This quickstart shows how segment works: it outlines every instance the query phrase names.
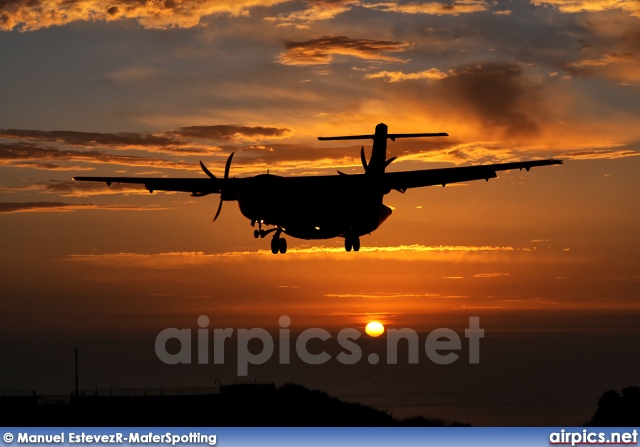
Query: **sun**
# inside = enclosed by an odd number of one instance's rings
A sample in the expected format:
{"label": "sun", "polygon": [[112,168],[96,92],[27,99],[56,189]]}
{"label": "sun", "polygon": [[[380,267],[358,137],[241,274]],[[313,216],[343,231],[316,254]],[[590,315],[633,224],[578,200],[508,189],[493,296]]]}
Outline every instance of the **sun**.
{"label": "sun", "polygon": [[366,326],[365,331],[369,336],[373,337],[377,337],[383,334],[385,330],[383,324],[377,321],[370,321]]}

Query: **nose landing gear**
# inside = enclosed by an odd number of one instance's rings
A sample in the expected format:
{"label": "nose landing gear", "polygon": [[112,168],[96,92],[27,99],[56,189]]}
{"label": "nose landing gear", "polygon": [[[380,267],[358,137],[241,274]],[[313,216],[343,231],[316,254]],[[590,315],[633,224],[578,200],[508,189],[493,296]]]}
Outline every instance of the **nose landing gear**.
{"label": "nose landing gear", "polygon": [[267,230],[262,230],[262,221],[253,221],[251,223],[254,227],[256,222],[258,223],[258,229],[254,230],[254,238],[263,238],[270,233],[275,232],[272,238],[271,243],[271,250],[273,254],[279,254],[277,253],[285,254],[287,250],[287,242],[285,238],[280,237],[283,230],[279,227],[274,228]]}
{"label": "nose landing gear", "polygon": [[256,221],[255,220],[251,222],[252,227],[256,225],[254,224],[257,222],[258,224],[258,229],[254,230],[253,234],[255,239],[259,238],[263,238],[268,234],[271,232],[276,231],[276,229],[266,230],[266,231],[262,229],[262,221]]}

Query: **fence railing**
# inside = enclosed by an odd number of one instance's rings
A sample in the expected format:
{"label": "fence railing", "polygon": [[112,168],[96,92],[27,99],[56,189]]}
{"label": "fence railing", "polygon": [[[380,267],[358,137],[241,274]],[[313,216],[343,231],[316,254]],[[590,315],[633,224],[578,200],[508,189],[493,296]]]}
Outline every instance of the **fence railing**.
{"label": "fence railing", "polygon": [[[132,388],[122,389],[100,389],[78,390],[78,396],[83,397],[103,397],[122,396],[126,397],[139,396],[180,396],[220,394],[220,388],[216,385],[215,387],[177,388],[148,388],[136,389]],[[71,391],[71,395],[75,395],[75,391]]]}
{"label": "fence railing", "polygon": [[36,390],[32,390],[10,389],[3,389],[1,390],[0,391],[0,396],[5,397],[35,397],[36,395]]}

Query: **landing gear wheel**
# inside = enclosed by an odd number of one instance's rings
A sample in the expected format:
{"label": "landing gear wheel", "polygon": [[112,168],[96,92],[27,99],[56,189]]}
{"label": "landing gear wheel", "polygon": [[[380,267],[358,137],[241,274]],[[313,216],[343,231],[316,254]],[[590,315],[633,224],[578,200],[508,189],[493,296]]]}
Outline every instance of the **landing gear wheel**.
{"label": "landing gear wheel", "polygon": [[279,238],[275,238],[274,236],[271,241],[271,250],[273,254],[278,254],[279,250],[280,246],[279,248],[280,243],[279,242]]}
{"label": "landing gear wheel", "polygon": [[354,237],[352,243],[354,252],[358,252],[360,248],[360,240],[358,236]]}
{"label": "landing gear wheel", "polygon": [[253,234],[255,239],[259,238],[260,235],[259,230],[254,230]]}
{"label": "landing gear wheel", "polygon": [[345,236],[345,249],[348,253],[349,252],[352,250],[353,246],[353,244],[351,239],[348,235],[346,238]]}
{"label": "landing gear wheel", "polygon": [[278,244],[279,251],[281,254],[285,254],[287,250],[287,242],[285,238],[280,238]]}

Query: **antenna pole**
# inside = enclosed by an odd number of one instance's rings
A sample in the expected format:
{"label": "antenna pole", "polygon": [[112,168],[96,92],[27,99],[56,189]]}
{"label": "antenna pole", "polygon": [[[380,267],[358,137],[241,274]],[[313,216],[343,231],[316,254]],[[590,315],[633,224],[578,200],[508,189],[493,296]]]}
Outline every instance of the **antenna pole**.
{"label": "antenna pole", "polygon": [[79,386],[78,367],[78,350],[79,349],[75,348],[75,395],[77,398],[79,391]]}

